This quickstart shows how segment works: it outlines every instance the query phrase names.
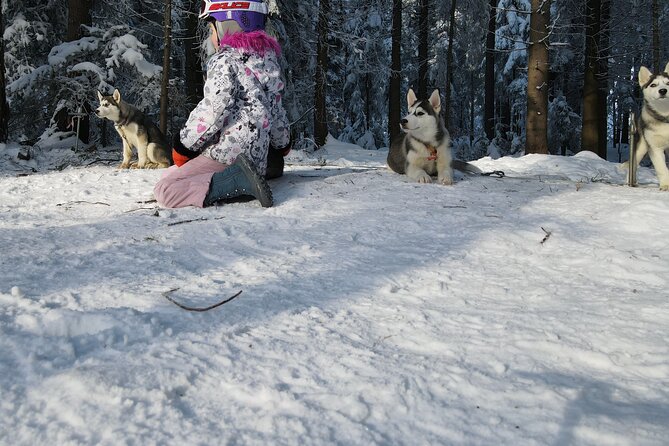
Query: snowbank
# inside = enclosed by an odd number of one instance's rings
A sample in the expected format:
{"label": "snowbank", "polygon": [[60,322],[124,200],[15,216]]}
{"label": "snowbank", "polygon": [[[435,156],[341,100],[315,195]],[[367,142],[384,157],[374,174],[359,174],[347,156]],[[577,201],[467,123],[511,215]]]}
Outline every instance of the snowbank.
{"label": "snowbank", "polygon": [[[482,169],[505,170],[509,178],[462,177],[454,186],[418,185],[383,168],[385,152],[368,152],[331,142],[320,160],[292,153],[286,175],[272,183],[277,206],[265,210],[252,201],[205,209],[162,210],[149,200],[160,171],[123,171],[100,165],[19,176],[5,163],[0,178],[0,444],[430,444],[469,445],[601,444],[662,445],[669,438],[668,247],[669,195],[658,191],[656,183],[634,189],[588,180],[597,178],[622,183],[615,165],[584,155],[567,158],[536,156],[476,161]],[[187,313],[163,298],[164,293],[188,305],[207,306],[241,290],[240,297],[207,313]]]}

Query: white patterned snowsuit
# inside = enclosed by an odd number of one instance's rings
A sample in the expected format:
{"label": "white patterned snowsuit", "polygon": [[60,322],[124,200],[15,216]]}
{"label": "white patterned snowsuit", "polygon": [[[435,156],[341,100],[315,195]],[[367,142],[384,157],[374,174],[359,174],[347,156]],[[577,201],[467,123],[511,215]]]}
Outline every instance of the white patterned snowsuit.
{"label": "white patterned snowsuit", "polygon": [[168,168],[154,188],[154,195],[161,207],[174,208],[189,206],[203,207],[214,174],[220,172],[233,163],[239,154],[244,153],[254,164],[260,174],[265,174],[269,145],[283,152],[289,148],[290,140],[289,124],[281,100],[281,94],[284,86],[277,58],[280,48],[277,42],[262,31],[250,33],[236,33],[223,37],[220,51],[209,60],[203,98],[190,115],[180,134],[180,139],[191,160],[180,166],[175,165]]}
{"label": "white patterned snowsuit", "polygon": [[242,49],[223,46],[219,52],[210,59],[207,66],[207,79],[204,86],[204,97],[192,112],[180,134],[181,141],[185,147],[221,163],[231,165],[240,153],[245,153],[257,168],[260,174],[265,174],[267,163],[267,153],[270,143],[276,148],[282,148],[288,145],[290,140],[289,125],[281,99],[284,86],[276,54],[272,51],[267,51],[262,55]]}

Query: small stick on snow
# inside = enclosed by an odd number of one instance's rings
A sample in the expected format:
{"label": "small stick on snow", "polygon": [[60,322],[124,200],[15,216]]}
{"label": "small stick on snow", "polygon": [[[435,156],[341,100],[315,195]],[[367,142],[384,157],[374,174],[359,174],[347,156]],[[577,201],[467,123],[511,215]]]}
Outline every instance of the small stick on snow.
{"label": "small stick on snow", "polygon": [[96,159],[84,165],[87,167],[98,163],[117,163],[121,160],[117,159],[107,159],[99,158],[101,159]]}
{"label": "small stick on snow", "polygon": [[222,301],[207,307],[200,308],[198,307],[189,307],[182,304],[176,301],[169,296],[172,292],[179,290],[179,288],[175,288],[170,290],[163,293],[162,294],[166,299],[174,304],[179,307],[187,311],[198,312],[205,312],[220,306],[230,301],[239,296],[243,292],[241,290],[235,294],[228,298]]}
{"label": "small stick on snow", "polygon": [[131,209],[123,212],[125,213],[129,213],[138,211],[143,210],[152,210],[159,209],[156,207],[150,207],[152,208],[146,207],[141,207],[139,208]]}
{"label": "small stick on snow", "polygon": [[[169,223],[168,222],[167,226],[173,226],[186,223],[204,221],[210,220],[209,219],[205,217],[201,217],[201,218],[185,220]],[[219,220],[224,218],[226,217],[220,217],[213,219],[214,220]]]}
{"label": "small stick on snow", "polygon": [[544,244],[552,234],[552,232],[550,231],[548,231],[542,227],[541,228],[545,233],[546,234],[542,240],[541,240],[540,244]]}
{"label": "small stick on snow", "polygon": [[72,202],[60,203],[56,204],[56,206],[67,206],[73,204],[88,204],[101,205],[110,206],[110,204],[102,202],[98,202],[78,201],[70,201]]}

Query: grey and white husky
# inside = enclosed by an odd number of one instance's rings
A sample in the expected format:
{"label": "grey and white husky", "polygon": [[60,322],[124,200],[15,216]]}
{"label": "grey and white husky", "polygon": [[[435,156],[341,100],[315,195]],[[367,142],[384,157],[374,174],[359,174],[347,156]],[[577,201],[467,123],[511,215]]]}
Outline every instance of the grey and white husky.
{"label": "grey and white husky", "polygon": [[403,133],[391,143],[387,159],[388,166],[397,173],[405,174],[410,178],[421,183],[432,183],[431,175],[437,175],[438,182],[445,185],[453,185],[453,168],[470,173],[481,173],[479,169],[474,166],[464,162],[452,159],[449,133],[444,126],[439,114],[441,109],[439,90],[434,90],[429,98],[419,100],[411,88],[407,94],[408,114],[401,120],[400,125]]}
{"label": "grey and white husky", "polygon": [[[120,168],[158,168],[169,167],[171,163],[171,153],[165,137],[155,124],[143,113],[134,106],[123,101],[117,88],[111,96],[104,96],[98,91],[99,106],[95,112],[98,117],[109,119],[114,123],[115,127],[123,142],[123,158]],[[137,149],[137,162],[131,163],[133,146]]]}
{"label": "grey and white husky", "polygon": [[660,190],[669,192],[669,171],[667,167],[664,152],[669,150],[669,62],[665,68],[664,72],[653,74],[647,67],[641,67],[638,78],[643,94],[643,104],[641,112],[636,122],[636,127],[634,157],[637,164],[641,161],[644,156],[648,153],[654,167],[659,182]]}

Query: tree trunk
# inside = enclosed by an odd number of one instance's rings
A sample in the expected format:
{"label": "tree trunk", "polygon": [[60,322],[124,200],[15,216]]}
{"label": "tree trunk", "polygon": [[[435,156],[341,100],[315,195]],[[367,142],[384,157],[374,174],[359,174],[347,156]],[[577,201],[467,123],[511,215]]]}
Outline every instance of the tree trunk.
{"label": "tree trunk", "polygon": [[185,84],[188,104],[193,106],[198,103],[202,96],[203,84],[203,76],[202,69],[199,57],[199,52],[197,43],[197,34],[198,20],[197,15],[193,9],[199,6],[199,2],[193,1],[190,8],[191,14],[188,14],[185,19],[187,31],[187,36],[189,40],[185,40]]}
{"label": "tree trunk", "polygon": [[161,84],[160,103],[160,129],[163,134],[167,136],[168,107],[169,103],[168,98],[169,90],[170,68],[171,40],[172,36],[171,21],[171,16],[172,0],[165,0],[164,23],[164,31],[163,68]]}
{"label": "tree trunk", "polygon": [[500,118],[501,130],[502,138],[510,143],[512,139],[510,135],[511,129],[512,113],[510,100],[508,96],[504,96],[502,100],[500,107]]}
{"label": "tree trunk", "polygon": [[475,102],[476,98],[474,84],[474,72],[470,71],[469,77],[470,89],[470,105],[469,128],[469,138],[470,156],[474,153],[473,149],[474,133],[475,109]]}
{"label": "tree trunk", "polygon": [[[621,116],[620,112],[620,108],[615,101],[612,105],[612,121],[613,125],[612,132],[612,143],[613,147],[617,148],[620,155],[620,116]],[[621,162],[620,157],[617,162]]]}
{"label": "tree trunk", "polygon": [[444,123],[447,130],[450,124],[451,98],[451,92],[453,80],[453,49],[454,35],[456,31],[455,20],[456,0],[451,0],[451,4],[449,28],[449,43],[447,55],[447,77],[445,95],[444,118]]}
{"label": "tree trunk", "polygon": [[92,21],[90,12],[92,4],[92,0],[68,0],[68,21],[66,37],[66,41],[73,41],[82,38],[81,25],[92,25]]}
{"label": "tree trunk", "polygon": [[486,39],[485,66],[484,123],[484,129],[486,136],[489,141],[493,140],[495,136],[495,54],[496,10],[496,6],[497,0],[490,0],[489,10],[490,14],[488,24],[488,31]]}
{"label": "tree trunk", "polygon": [[318,39],[317,46],[317,63],[315,71],[314,124],[314,138],[318,149],[325,144],[327,139],[328,131],[326,104],[326,86],[327,80],[326,76],[328,67],[328,33],[329,7],[329,0],[320,0],[318,21],[317,28]]}
{"label": "tree trunk", "polygon": [[625,109],[622,113],[621,124],[621,128],[620,133],[621,131],[620,142],[627,144],[629,140],[629,128],[630,114],[628,109]]}
{"label": "tree trunk", "polygon": [[548,154],[547,129],[548,98],[549,64],[548,44],[550,17],[550,0],[531,0],[530,30],[529,37],[528,72],[527,103],[526,130],[526,153],[537,153]]}
{"label": "tree trunk", "polygon": [[418,49],[418,73],[417,96],[421,99],[427,98],[428,51],[429,29],[429,0],[420,0],[419,5],[419,28],[418,32],[419,36]]}
{"label": "tree trunk", "polygon": [[659,19],[660,12],[659,7],[658,0],[652,0],[652,43],[653,65],[653,73],[660,73],[662,70],[660,58],[660,42]]}
{"label": "tree trunk", "polygon": [[371,107],[372,103],[371,98],[372,87],[371,76],[369,72],[366,72],[365,75],[365,131],[370,130],[371,126],[371,116],[372,112]]}
{"label": "tree trunk", "polygon": [[598,98],[599,118],[598,130],[599,134],[598,138],[600,143],[598,153],[601,158],[607,159],[608,137],[608,98],[609,88],[608,84],[609,76],[609,56],[610,52],[609,48],[610,42],[610,0],[601,0],[600,28],[600,32],[598,48],[598,71],[597,75],[599,86]]}
{"label": "tree trunk", "polygon": [[599,67],[598,56],[598,38],[600,31],[601,0],[587,0],[586,5],[586,46],[584,80],[583,95],[583,116],[581,142],[581,149],[599,153],[601,144],[599,125],[601,121],[600,113],[599,85],[597,76]]}
{"label": "tree trunk", "polygon": [[[9,105],[6,98],[6,88],[5,73],[4,56],[5,52],[4,47],[4,39],[0,39],[0,143],[7,143],[8,137]],[[0,36],[4,36],[4,15],[2,9],[3,7],[1,2],[0,5]]]}
{"label": "tree trunk", "polygon": [[401,58],[402,14],[402,0],[393,0],[392,21],[392,29],[391,70],[389,86],[389,107],[388,124],[389,144],[400,135],[401,105]]}

